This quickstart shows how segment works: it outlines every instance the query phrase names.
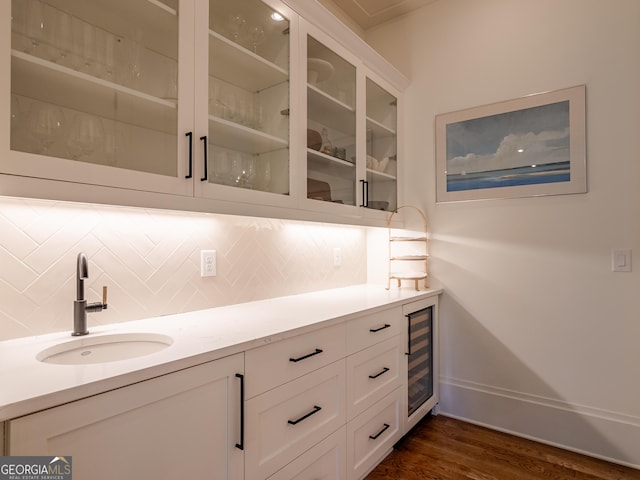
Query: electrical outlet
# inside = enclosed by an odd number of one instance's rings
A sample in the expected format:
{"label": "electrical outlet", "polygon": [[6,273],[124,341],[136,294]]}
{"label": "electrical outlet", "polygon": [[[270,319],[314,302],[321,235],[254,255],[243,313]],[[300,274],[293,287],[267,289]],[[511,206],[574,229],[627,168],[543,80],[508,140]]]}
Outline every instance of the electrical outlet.
{"label": "electrical outlet", "polygon": [[341,265],[342,256],[341,258],[341,248],[336,246],[333,250],[333,264],[336,268],[337,267]]}
{"label": "electrical outlet", "polygon": [[216,250],[201,250],[201,277],[216,276],[217,272]]}

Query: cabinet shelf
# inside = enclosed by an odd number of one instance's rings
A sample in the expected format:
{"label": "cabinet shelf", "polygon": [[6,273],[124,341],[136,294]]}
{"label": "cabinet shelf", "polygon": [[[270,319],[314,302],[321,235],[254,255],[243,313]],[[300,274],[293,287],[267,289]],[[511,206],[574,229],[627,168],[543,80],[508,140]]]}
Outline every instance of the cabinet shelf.
{"label": "cabinet shelf", "polygon": [[[209,30],[210,55],[217,60],[209,63],[210,75],[237,86],[249,92],[257,92],[287,81],[289,76],[286,70],[212,30]],[[222,64],[224,68],[216,68]]]}
{"label": "cabinet shelf", "polygon": [[367,130],[374,134],[375,136],[380,137],[395,137],[397,133],[395,129],[389,127],[370,117],[366,117],[367,125]]}
{"label": "cabinet shelf", "polygon": [[171,58],[177,58],[177,44],[171,40],[178,37],[178,11],[174,8],[166,3],[158,0],[135,1],[127,0],[111,0],[107,2],[102,2],[101,8],[95,8],[100,2],[94,2],[70,0],[56,0],[56,4],[58,8],[91,25],[98,27],[122,37],[129,36],[143,25],[153,25],[154,29],[145,29],[144,47]]}
{"label": "cabinet shelf", "polygon": [[355,136],[356,121],[355,120],[355,109],[336,99],[313,85],[308,85],[307,90],[308,113],[309,118],[323,125],[331,125],[332,128],[340,131],[348,135]]}
{"label": "cabinet shelf", "polygon": [[[12,80],[14,93],[47,103],[64,106],[74,110],[139,126],[149,129],[175,134],[175,120],[177,113],[177,104],[175,100],[166,100],[99,78],[30,55],[16,50],[12,50]],[[42,88],[43,81],[48,88]]]}
{"label": "cabinet shelf", "polygon": [[307,154],[308,160],[312,160],[317,167],[323,169],[332,167],[337,168],[355,169],[355,164],[351,162],[335,157],[328,155],[310,148],[307,148]]}
{"label": "cabinet shelf", "polygon": [[392,236],[390,239],[391,242],[425,242],[427,241],[427,237],[418,236],[418,237],[393,236]]}
{"label": "cabinet shelf", "polygon": [[398,178],[394,175],[367,168],[367,174],[371,175],[380,179],[387,179],[392,181],[396,181],[397,179]]}
{"label": "cabinet shelf", "polygon": [[402,255],[400,256],[392,256],[391,255],[390,260],[395,261],[422,261],[427,260],[429,256],[427,255]]}
{"label": "cabinet shelf", "polygon": [[211,115],[209,115],[209,122],[213,138],[209,138],[209,142],[222,147],[246,153],[254,154],[261,154],[276,150],[284,149],[288,147],[288,143],[286,139],[282,139],[266,133]]}

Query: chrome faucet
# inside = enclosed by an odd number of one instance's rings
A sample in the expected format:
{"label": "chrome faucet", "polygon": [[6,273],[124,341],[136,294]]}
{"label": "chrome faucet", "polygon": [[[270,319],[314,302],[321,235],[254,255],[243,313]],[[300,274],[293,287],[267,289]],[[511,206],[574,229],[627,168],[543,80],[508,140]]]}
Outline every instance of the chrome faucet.
{"label": "chrome faucet", "polygon": [[89,334],[87,327],[87,312],[99,312],[107,308],[107,287],[103,285],[103,298],[102,302],[87,303],[84,297],[84,280],[88,278],[88,261],[85,253],[80,252],[77,257],[77,298],[74,302],[74,329],[72,333],[73,336],[81,336]]}

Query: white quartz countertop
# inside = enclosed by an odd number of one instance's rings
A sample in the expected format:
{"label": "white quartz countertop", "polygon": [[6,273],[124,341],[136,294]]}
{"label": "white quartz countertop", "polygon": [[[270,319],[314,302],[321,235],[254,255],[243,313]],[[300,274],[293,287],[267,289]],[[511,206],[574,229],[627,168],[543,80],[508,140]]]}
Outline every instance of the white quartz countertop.
{"label": "white quartz countertop", "polygon": [[360,285],[233,305],[103,326],[92,327],[89,315],[89,337],[115,333],[138,332],[163,334],[171,337],[173,342],[169,347],[155,353],[131,359],[86,365],[61,365],[44,363],[37,360],[36,355],[43,350],[57,344],[79,339],[70,335],[70,331],[5,341],[0,344],[0,421],[6,420],[196,365],[319,328],[391,306],[439,294],[442,290],[430,289],[417,292],[407,288],[386,290],[381,286]]}

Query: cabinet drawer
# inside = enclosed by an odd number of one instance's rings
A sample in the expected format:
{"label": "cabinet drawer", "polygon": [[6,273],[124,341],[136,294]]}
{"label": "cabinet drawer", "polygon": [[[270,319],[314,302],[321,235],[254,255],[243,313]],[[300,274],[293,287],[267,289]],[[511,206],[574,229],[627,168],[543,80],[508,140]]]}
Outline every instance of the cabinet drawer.
{"label": "cabinet drawer", "polygon": [[401,333],[402,317],[402,307],[398,307],[378,312],[355,319],[348,322],[346,327],[347,345],[347,354],[351,354],[356,352]]}
{"label": "cabinet drawer", "polygon": [[245,357],[247,375],[246,398],[250,398],[331,363],[345,356],[345,329],[344,324],[339,324],[247,351]]}
{"label": "cabinet drawer", "polygon": [[246,426],[245,472],[247,479],[263,479],[269,476],[345,424],[345,363],[343,359],[263,394],[246,401]]}
{"label": "cabinet drawer", "polygon": [[347,357],[347,415],[350,419],[361,413],[402,384],[402,362],[403,356],[400,343],[403,336],[399,335]]}
{"label": "cabinet drawer", "polygon": [[401,436],[401,422],[402,388],[398,388],[380,402],[347,424],[347,463],[349,477],[353,479],[361,479],[373,469],[391,450],[393,446]]}
{"label": "cabinet drawer", "polygon": [[346,480],[346,427],[342,427],[341,429],[335,432],[328,437],[293,461],[269,478],[269,480]]}

